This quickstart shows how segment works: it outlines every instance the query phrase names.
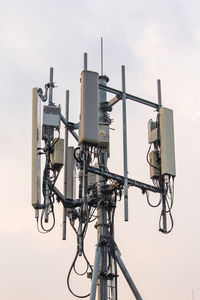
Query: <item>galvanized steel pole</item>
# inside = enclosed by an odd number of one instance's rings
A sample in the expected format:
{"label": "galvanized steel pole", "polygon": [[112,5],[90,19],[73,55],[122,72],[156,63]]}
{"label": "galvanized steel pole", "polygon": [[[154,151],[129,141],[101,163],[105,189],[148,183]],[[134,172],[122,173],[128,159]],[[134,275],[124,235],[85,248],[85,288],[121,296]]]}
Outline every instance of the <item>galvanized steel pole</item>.
{"label": "galvanized steel pole", "polygon": [[116,247],[115,252],[115,257],[119,266],[131,289],[137,300],[142,300],[142,298],[133,281],[124,264],[120,256],[119,250]]}
{"label": "galvanized steel pole", "polygon": [[128,221],[128,179],[127,160],[127,130],[126,111],[126,96],[125,77],[125,66],[123,65],[121,69],[122,73],[122,101],[123,119],[122,117],[123,125],[123,150],[124,168],[124,220],[127,221]]}
{"label": "galvanized steel pole", "polygon": [[97,245],[95,257],[94,266],[92,277],[92,282],[90,296],[90,300],[95,300],[96,298],[96,292],[98,280],[99,268],[100,264],[101,252],[101,248],[99,244],[99,242]]}
{"label": "galvanized steel pole", "polygon": [[87,53],[84,53],[84,71],[87,71]]}
{"label": "galvanized steel pole", "polygon": [[[163,185],[161,197],[162,197],[162,208],[163,224],[163,231],[166,232],[167,230],[167,222],[166,207],[166,203],[165,186],[165,181],[163,177],[162,180],[162,187]],[[158,103],[161,107],[162,105],[161,88],[161,82],[159,78],[157,81]]]}
{"label": "galvanized steel pole", "polygon": [[157,87],[158,99],[158,103],[161,107],[162,104],[161,91],[161,82],[159,78],[157,81]]}
{"label": "galvanized steel pole", "polygon": [[[66,125],[65,128],[65,153],[64,170],[64,196],[67,197],[67,177],[68,159],[68,129]],[[65,240],[66,240],[66,228],[67,222],[66,224],[67,216],[67,210],[64,206],[63,209],[63,224],[62,239]],[[69,90],[67,90],[66,93],[66,100],[65,111],[65,115],[66,123],[70,122],[69,121]]]}
{"label": "galvanized steel pole", "polygon": [[49,94],[49,105],[53,105],[53,67],[51,67],[50,70],[50,79]]}

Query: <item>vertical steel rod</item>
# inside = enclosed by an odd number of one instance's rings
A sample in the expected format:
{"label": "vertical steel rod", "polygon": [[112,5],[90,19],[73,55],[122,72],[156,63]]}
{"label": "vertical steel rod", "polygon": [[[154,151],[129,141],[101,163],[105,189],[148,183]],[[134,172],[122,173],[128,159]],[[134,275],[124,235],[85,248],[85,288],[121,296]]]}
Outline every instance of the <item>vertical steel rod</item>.
{"label": "vertical steel rod", "polygon": [[[161,195],[162,199],[162,206],[163,214],[162,212],[163,220],[163,231],[166,232],[167,230],[167,224],[166,207],[166,202],[165,189],[164,184],[165,186],[165,181],[163,177],[162,181],[163,189],[163,194]],[[161,88],[161,81],[159,78],[157,81],[157,87],[158,99],[158,103],[161,107],[162,105]]]}
{"label": "vertical steel rod", "polygon": [[52,105],[53,103],[53,67],[51,67],[50,70],[50,79],[49,94],[49,105]]}
{"label": "vertical steel rod", "polygon": [[84,53],[84,71],[87,71],[87,53]]}
{"label": "vertical steel rod", "polygon": [[121,69],[122,73],[122,103],[123,119],[122,117],[123,125],[123,151],[124,169],[124,220],[127,221],[128,221],[128,178],[127,159],[127,130],[126,111],[126,95],[125,76],[125,66],[123,65]]}
{"label": "vertical steel rod", "polygon": [[95,256],[94,266],[92,278],[92,282],[90,296],[90,300],[95,300],[96,296],[96,292],[98,279],[99,268],[100,262],[101,252],[101,248],[98,242],[97,246]]}
{"label": "vertical steel rod", "polygon": [[103,37],[101,37],[101,74],[103,77]]}
{"label": "vertical steel rod", "polygon": [[120,256],[119,250],[117,249],[115,249],[115,257],[119,266],[131,289],[137,300],[142,300],[142,298],[133,281],[124,264]]}
{"label": "vertical steel rod", "polygon": [[158,104],[161,105],[162,105],[161,90],[161,82],[159,78],[157,81],[157,85],[158,99]]}
{"label": "vertical steel rod", "polygon": [[[65,128],[65,152],[64,169],[64,196],[67,197],[67,178],[68,160],[68,130],[66,125]],[[66,228],[67,222],[66,224],[67,218],[67,210],[64,206],[63,209],[63,224],[62,239],[65,240],[66,240]],[[67,90],[66,93],[66,98],[65,111],[65,115],[66,123],[70,122],[69,121],[69,90]]]}

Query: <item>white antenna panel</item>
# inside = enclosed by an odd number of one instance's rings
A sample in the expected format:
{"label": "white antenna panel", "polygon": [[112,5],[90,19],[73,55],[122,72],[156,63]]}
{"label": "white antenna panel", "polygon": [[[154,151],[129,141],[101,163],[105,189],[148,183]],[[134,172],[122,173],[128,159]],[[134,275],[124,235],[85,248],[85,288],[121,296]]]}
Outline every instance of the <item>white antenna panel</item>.
{"label": "white antenna panel", "polygon": [[99,118],[98,114],[99,110],[99,99],[98,92],[99,88],[98,86],[99,74],[95,72],[89,71],[83,71],[81,74],[81,104],[80,127],[80,145],[84,142],[93,145],[98,144],[99,126]]}
{"label": "white antenna panel", "polygon": [[74,179],[75,177],[75,166],[74,151],[74,147],[68,147],[67,158],[67,198],[74,199],[75,199],[76,194],[75,196],[76,183]]}
{"label": "white antenna panel", "polygon": [[38,148],[41,148],[41,100],[40,100],[38,95],[37,88],[33,88],[32,93],[32,204],[34,208],[37,208],[37,205],[41,203],[41,157],[38,153]]}
{"label": "white antenna panel", "polygon": [[161,158],[161,174],[164,175],[169,175],[176,176],[175,161],[175,156],[174,135],[173,114],[173,110],[163,107],[162,106],[159,110],[160,118],[160,138]]}

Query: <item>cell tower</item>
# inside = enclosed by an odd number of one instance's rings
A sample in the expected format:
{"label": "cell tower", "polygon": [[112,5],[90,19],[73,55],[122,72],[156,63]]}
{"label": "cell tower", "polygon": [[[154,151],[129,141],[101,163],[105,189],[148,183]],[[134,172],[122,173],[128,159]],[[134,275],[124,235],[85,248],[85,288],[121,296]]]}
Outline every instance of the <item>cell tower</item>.
{"label": "cell tower", "polygon": [[[35,216],[37,220],[38,229],[43,232],[48,232],[53,229],[55,222],[54,206],[56,201],[63,203],[63,239],[66,240],[66,233],[67,219],[77,236],[77,252],[67,277],[68,288],[73,295],[82,298],[89,297],[90,300],[117,300],[118,267],[120,268],[136,299],[141,300],[142,298],[122,260],[120,252],[114,238],[114,219],[117,200],[124,196],[124,220],[128,222],[128,188],[133,187],[139,188],[143,194],[146,193],[148,202],[153,207],[161,206],[161,214],[159,222],[159,230],[163,233],[169,233],[173,227],[173,221],[171,212],[174,196],[175,158],[173,120],[173,111],[162,106],[161,95],[161,85],[160,80],[157,81],[158,93],[158,104],[127,93],[125,82],[125,66],[121,66],[122,90],[115,89],[107,85],[109,80],[107,76],[103,75],[103,58],[101,65],[101,76],[97,72],[89,71],[87,67],[87,54],[84,53],[84,69],[81,74],[81,104],[80,121],[76,123],[69,122],[69,91],[66,91],[66,104],[65,117],[61,112],[61,107],[53,102],[53,90],[55,86],[53,79],[53,68],[50,68],[50,81],[45,86],[44,92],[41,88],[34,88],[32,94],[32,204],[35,210]],[[126,104],[128,99],[138,103],[149,106],[157,110],[157,117],[155,121],[149,119],[148,126],[148,137],[149,149],[147,155],[147,161],[150,167],[150,177],[154,185],[147,184],[128,177]],[[124,176],[108,172],[107,161],[111,154],[109,147],[109,134],[111,122],[110,114],[113,108],[120,100],[122,104],[123,154]],[[91,280],[91,289],[89,294],[81,296],[72,291],[69,282],[71,273],[75,268],[76,259],[80,256],[84,256],[88,267],[86,276]],[[84,239],[89,225],[94,220],[98,238],[94,263],[92,267],[84,252]],[[64,168],[64,193],[60,192],[56,186],[56,182],[63,166]],[[149,192],[160,194],[160,202],[154,206],[149,202]],[[69,132],[77,142],[77,148],[68,145],[68,136]],[[60,130],[62,122],[65,127],[65,139],[60,138]],[[78,174],[78,194],[76,197],[75,180],[75,169]],[[49,222],[50,216],[53,221],[50,228],[46,229],[44,224]],[[49,102],[42,107],[41,102]],[[111,94],[113,98],[106,99]],[[40,159],[44,154],[45,160]],[[44,169],[41,176],[42,164]]]}

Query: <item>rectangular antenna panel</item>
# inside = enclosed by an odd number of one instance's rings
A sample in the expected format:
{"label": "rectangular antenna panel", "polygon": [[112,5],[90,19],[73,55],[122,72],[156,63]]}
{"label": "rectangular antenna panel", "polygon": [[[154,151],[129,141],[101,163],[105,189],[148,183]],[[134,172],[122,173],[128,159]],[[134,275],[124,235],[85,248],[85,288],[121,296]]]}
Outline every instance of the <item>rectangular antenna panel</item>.
{"label": "rectangular antenna panel", "polygon": [[99,118],[98,114],[99,108],[99,98],[98,96],[99,92],[98,82],[99,78],[99,74],[95,72],[89,71],[83,71],[81,74],[81,103],[80,126],[80,141],[79,139],[80,144],[85,143],[86,143],[94,145],[98,144],[99,126]]}
{"label": "rectangular antenna panel", "polygon": [[76,195],[75,194],[76,190],[75,192],[76,187],[75,182],[75,164],[74,151],[74,147],[68,147],[67,162],[67,198],[74,199],[75,199]]}
{"label": "rectangular antenna panel", "polygon": [[170,175],[175,176],[176,174],[175,161],[175,154],[174,135],[173,114],[173,110],[163,107],[162,106],[159,110],[160,118],[160,138],[161,158],[161,174],[164,175]]}
{"label": "rectangular antenna panel", "polygon": [[41,100],[40,100],[37,92],[37,88],[33,88],[32,93],[32,204],[34,208],[37,208],[37,205],[41,203],[41,157],[38,153],[38,148],[41,148]]}

